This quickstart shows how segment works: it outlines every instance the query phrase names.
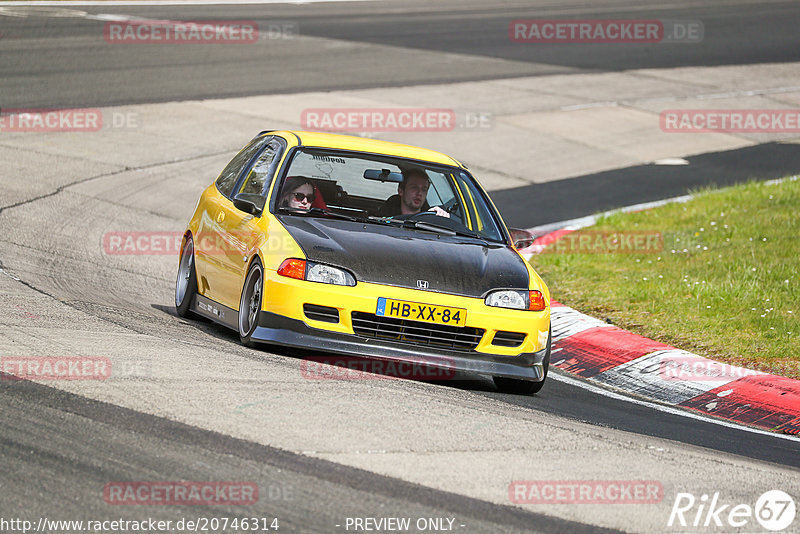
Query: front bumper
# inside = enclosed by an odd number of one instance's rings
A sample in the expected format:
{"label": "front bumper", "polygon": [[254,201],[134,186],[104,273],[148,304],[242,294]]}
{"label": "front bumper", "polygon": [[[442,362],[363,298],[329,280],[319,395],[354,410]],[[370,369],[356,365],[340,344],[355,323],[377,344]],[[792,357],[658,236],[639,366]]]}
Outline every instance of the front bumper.
{"label": "front bumper", "polygon": [[[358,282],[356,286],[341,286],[311,282],[279,276],[275,271],[265,269],[264,298],[257,328],[251,337],[253,340],[293,347],[400,362],[421,363],[426,366],[448,370],[537,381],[544,380],[550,325],[550,308],[537,312],[487,307],[482,299],[364,282]],[[485,330],[479,342],[472,350],[414,343],[366,335],[354,328],[353,313],[375,314],[377,302],[380,297],[464,309],[468,310],[466,327]],[[304,312],[306,304],[331,308],[338,310],[338,322],[317,321]],[[503,346],[492,342],[497,332],[513,332],[526,334],[519,346]]]}
{"label": "front bumper", "polygon": [[[341,286],[306,281],[279,276],[275,271],[265,270],[265,283],[262,310],[302,322],[316,331],[322,330],[326,333],[355,334],[352,316],[354,312],[375,314],[378,299],[382,297],[467,310],[467,319],[465,327],[484,329],[485,333],[475,348],[475,352],[488,355],[517,357],[527,353],[539,352],[547,346],[550,326],[550,307],[538,312],[507,309],[486,306],[483,299],[358,281],[357,286]],[[338,311],[338,322],[333,323],[314,320],[303,311],[306,304],[334,308]],[[497,332],[525,333],[525,340],[518,346],[500,346],[492,342]]]}
{"label": "front bumper", "polygon": [[286,346],[315,350],[325,353],[334,353],[360,356],[423,365],[448,371],[475,373],[490,376],[498,376],[535,381],[544,380],[544,362],[547,352],[546,348],[539,351],[511,356],[493,355],[474,352],[462,352],[439,348],[433,349],[423,346],[410,345],[384,340],[343,333],[320,330],[309,326],[302,321],[281,316],[274,313],[261,311],[258,326],[251,337],[253,340]]}

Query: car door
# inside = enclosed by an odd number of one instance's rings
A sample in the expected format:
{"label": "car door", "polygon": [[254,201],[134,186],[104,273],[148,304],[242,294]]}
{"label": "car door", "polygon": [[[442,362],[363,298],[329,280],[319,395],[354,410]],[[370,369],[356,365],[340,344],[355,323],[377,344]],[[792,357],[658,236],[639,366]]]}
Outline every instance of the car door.
{"label": "car door", "polygon": [[224,278],[225,262],[222,257],[225,253],[225,247],[220,225],[225,220],[221,210],[224,199],[229,202],[244,170],[264,146],[270,142],[271,136],[259,136],[246,145],[228,164],[220,174],[213,187],[206,190],[199,205],[201,208],[195,240],[195,261],[198,283],[198,292],[207,297],[220,302],[224,294],[222,288]]}
{"label": "car door", "polygon": [[219,234],[218,240],[224,251],[217,257],[220,263],[217,275],[218,302],[233,309],[238,309],[241,291],[248,266],[258,244],[264,237],[258,223],[260,218],[238,209],[231,200],[239,193],[260,195],[262,202],[262,210],[266,200],[266,192],[275,174],[276,168],[286,144],[280,137],[271,137],[261,148],[255,157],[248,162],[231,196],[221,198],[215,220]]}

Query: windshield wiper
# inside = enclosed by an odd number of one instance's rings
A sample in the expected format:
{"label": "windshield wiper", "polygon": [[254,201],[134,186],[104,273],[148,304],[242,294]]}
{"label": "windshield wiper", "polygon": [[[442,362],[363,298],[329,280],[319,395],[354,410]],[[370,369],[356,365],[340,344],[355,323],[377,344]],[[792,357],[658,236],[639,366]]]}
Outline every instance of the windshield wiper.
{"label": "windshield wiper", "polygon": [[282,207],[279,211],[296,215],[307,216],[325,216],[347,220],[352,221],[360,221],[361,219],[353,216],[340,213],[331,210],[327,208],[317,208],[303,209]]}
{"label": "windshield wiper", "polygon": [[447,226],[437,224],[429,219],[425,221],[414,220],[413,216],[406,219],[394,219],[390,218],[385,221],[389,223],[397,223],[404,228],[410,228],[428,231],[451,236],[456,236],[467,237],[479,240],[485,244],[489,245],[488,241],[483,237],[473,232],[453,229]]}
{"label": "windshield wiper", "polygon": [[445,226],[441,226],[434,223],[422,221],[407,221],[404,226],[413,228],[418,229],[430,231],[447,235],[454,236],[459,232]]}
{"label": "windshield wiper", "polygon": [[386,225],[391,224],[390,218],[382,217],[369,216],[365,210],[354,208],[343,208],[336,207],[336,209],[345,209],[363,214],[360,218],[359,216],[345,214],[334,211],[329,208],[311,208],[307,210],[283,207],[278,209],[282,212],[286,212],[292,214],[304,216],[327,216],[355,222],[359,222],[375,224],[381,224]]}

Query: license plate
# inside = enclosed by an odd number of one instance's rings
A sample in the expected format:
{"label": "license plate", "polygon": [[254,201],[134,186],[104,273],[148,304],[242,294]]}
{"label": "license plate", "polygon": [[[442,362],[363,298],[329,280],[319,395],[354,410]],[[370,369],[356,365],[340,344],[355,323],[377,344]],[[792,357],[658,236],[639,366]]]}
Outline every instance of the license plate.
{"label": "license plate", "polygon": [[466,324],[466,320],[467,310],[463,309],[412,302],[395,300],[386,298],[379,298],[377,305],[376,315],[381,316],[462,327]]}

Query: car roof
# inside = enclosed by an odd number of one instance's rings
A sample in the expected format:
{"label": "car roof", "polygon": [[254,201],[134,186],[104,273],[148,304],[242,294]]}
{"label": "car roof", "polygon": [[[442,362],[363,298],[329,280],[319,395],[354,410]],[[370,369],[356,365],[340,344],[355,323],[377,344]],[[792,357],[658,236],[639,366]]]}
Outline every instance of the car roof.
{"label": "car roof", "polygon": [[447,165],[455,165],[466,169],[458,160],[440,152],[419,147],[381,140],[338,134],[315,132],[283,130],[285,131],[270,131],[271,134],[284,134],[289,137],[294,136],[300,140],[298,144],[307,147],[336,149],[356,151],[418,160]]}

